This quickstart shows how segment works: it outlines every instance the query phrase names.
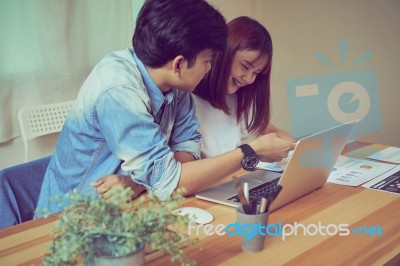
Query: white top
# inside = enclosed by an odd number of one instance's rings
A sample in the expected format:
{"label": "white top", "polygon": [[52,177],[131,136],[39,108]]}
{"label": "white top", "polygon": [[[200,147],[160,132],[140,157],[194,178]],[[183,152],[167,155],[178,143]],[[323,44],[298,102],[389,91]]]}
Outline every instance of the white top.
{"label": "white top", "polygon": [[[196,95],[192,94],[196,107],[196,114],[200,121],[200,126],[199,131],[202,135],[201,142],[201,157],[204,158],[215,156],[232,150],[238,147],[242,143],[242,138],[246,138],[249,134],[245,128],[244,123],[237,124],[235,112],[231,112],[231,115],[227,115],[221,110],[215,108],[206,101]],[[232,95],[227,95],[227,102],[228,106],[232,111],[235,107],[236,96]]]}

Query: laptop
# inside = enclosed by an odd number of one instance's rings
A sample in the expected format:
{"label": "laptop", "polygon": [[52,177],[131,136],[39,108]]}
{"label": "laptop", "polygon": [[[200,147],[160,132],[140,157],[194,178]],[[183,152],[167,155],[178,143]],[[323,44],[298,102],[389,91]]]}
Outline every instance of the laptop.
{"label": "laptop", "polygon": [[[323,186],[326,182],[330,174],[332,169],[348,140],[350,133],[358,120],[355,120],[323,131],[303,138],[299,140],[283,172],[281,173],[263,170],[258,170],[247,173],[239,177],[241,183],[247,182],[249,186],[249,196],[251,201],[254,197],[260,198],[262,194],[273,190],[277,184],[282,185],[282,190],[269,209],[271,211],[275,210],[317,189]],[[195,195],[196,198],[213,202],[233,207],[237,207],[240,203],[233,180],[228,182],[208,189]]]}

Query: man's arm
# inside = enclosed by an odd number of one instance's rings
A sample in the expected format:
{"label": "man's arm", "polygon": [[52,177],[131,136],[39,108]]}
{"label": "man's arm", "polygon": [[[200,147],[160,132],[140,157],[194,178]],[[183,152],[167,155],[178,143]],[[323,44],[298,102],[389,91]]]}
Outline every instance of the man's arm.
{"label": "man's arm", "polygon": [[193,154],[186,152],[181,151],[179,152],[175,152],[174,155],[175,159],[180,162],[183,163],[189,162],[191,161],[195,161],[196,159],[193,155]]}
{"label": "man's arm", "polygon": [[[134,181],[132,176],[128,175],[111,174],[103,177],[91,184],[101,196],[107,197],[107,192],[110,188],[115,186],[124,187],[131,187],[137,196],[144,190],[144,186],[137,184],[148,184],[155,167],[161,168],[164,164],[163,158],[172,156],[170,148],[165,145],[166,141],[166,135],[160,130],[160,126],[154,122],[154,118],[149,112],[149,107],[147,103],[147,96],[137,89],[120,86],[116,86],[106,91],[99,99],[95,108],[97,117],[95,126],[103,135],[107,145],[115,157],[121,160],[124,173],[134,171],[137,182]],[[118,114],[118,119],[115,118],[115,114]]]}
{"label": "man's arm", "polygon": [[[217,156],[195,161],[187,162],[182,164],[180,179],[177,187],[185,187],[187,196],[205,189],[213,185],[228,176],[233,174],[241,168],[241,163],[243,156],[241,149],[237,148],[232,151]],[[263,135],[249,143],[249,144],[260,157],[261,160],[270,162],[279,161],[283,158],[287,157],[289,151],[295,147],[295,143],[278,137],[276,133],[268,133],[270,134]]]}
{"label": "man's arm", "polygon": [[[108,175],[101,178],[91,183],[91,186],[95,188],[98,194],[107,199],[109,198],[109,191],[113,186],[122,187],[130,187],[134,192],[134,198],[140,196],[146,189],[145,187],[133,181],[131,177],[119,174],[111,174],[113,175]],[[182,163],[190,162],[191,161],[195,161],[196,159],[191,153],[185,152],[179,151],[181,152],[174,152],[174,156],[176,160]]]}
{"label": "man's arm", "polygon": [[265,129],[263,133],[263,134],[276,133],[278,137],[289,141],[295,141],[291,135],[287,132],[277,127],[271,123],[269,123]]}
{"label": "man's arm", "polygon": [[136,198],[140,196],[146,189],[145,187],[133,181],[131,177],[119,174],[114,174],[112,175],[108,175],[101,178],[91,183],[91,186],[95,188],[98,194],[106,199],[110,198],[109,190],[114,187],[119,187],[123,188],[130,187],[134,193],[132,198]]}
{"label": "man's arm", "polygon": [[[217,156],[199,160],[194,160],[194,156],[189,153],[183,152],[175,152],[175,159],[181,162],[181,171],[177,188],[185,187],[186,191],[186,195],[190,195],[205,189],[213,185],[228,176],[233,174],[241,168],[241,163],[243,156],[242,150],[238,148],[231,151]],[[279,138],[276,133],[269,133],[258,138],[249,143],[249,144],[260,157],[261,161],[270,161],[268,162],[278,161],[287,156],[288,152],[295,147],[295,143]],[[140,185],[133,185],[134,181],[129,177],[125,176],[125,180],[129,182],[129,186],[135,191],[136,195],[144,190]],[[104,185],[108,183],[105,182],[98,185],[97,190],[101,195],[103,192]],[[104,178],[109,181],[122,176],[120,175],[109,175]],[[107,189],[108,185],[104,188]]]}

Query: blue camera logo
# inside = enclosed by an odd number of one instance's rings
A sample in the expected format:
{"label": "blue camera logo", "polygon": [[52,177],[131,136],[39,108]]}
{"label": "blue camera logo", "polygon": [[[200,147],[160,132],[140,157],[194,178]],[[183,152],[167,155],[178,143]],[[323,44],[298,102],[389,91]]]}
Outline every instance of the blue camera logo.
{"label": "blue camera logo", "polygon": [[[380,130],[382,126],[379,104],[378,91],[375,71],[368,69],[367,70],[355,71],[289,79],[287,85],[292,132],[293,136],[299,136],[320,131],[352,120],[359,119],[360,121],[352,133],[351,138],[356,139],[357,134]],[[367,57],[371,55],[370,50],[359,58],[356,63],[357,65]],[[319,53],[317,56],[318,59],[332,66],[326,57]],[[342,40],[341,45],[342,61],[344,61],[345,49],[346,42]]]}

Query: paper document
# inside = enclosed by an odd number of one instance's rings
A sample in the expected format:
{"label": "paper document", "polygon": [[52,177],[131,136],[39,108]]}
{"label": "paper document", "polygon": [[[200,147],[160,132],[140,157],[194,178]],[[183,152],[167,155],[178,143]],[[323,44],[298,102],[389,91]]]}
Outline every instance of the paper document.
{"label": "paper document", "polygon": [[266,162],[261,162],[261,161],[258,163],[256,168],[270,171],[279,172],[283,172],[293,153],[293,150],[289,151],[289,152],[287,157],[283,159],[279,162],[270,163]]}
{"label": "paper document", "polygon": [[369,182],[363,185],[363,187],[364,187],[377,190],[399,194],[400,194],[400,166],[396,166],[395,168],[391,170],[377,178],[372,180]]}
{"label": "paper document", "polygon": [[394,147],[390,147],[375,153],[367,157],[367,159],[370,159],[382,161],[393,163],[400,164],[400,148]]}
{"label": "paper document", "polygon": [[340,156],[337,161],[327,181],[327,182],[334,183],[342,185],[354,186],[358,186],[387,172],[395,167],[395,165],[378,162],[374,161],[359,159],[352,158],[344,156]]}
{"label": "paper document", "polygon": [[278,162],[270,163],[266,162],[262,162],[260,161],[257,165],[256,169],[260,169],[277,172],[283,172],[286,166],[286,163]]}

